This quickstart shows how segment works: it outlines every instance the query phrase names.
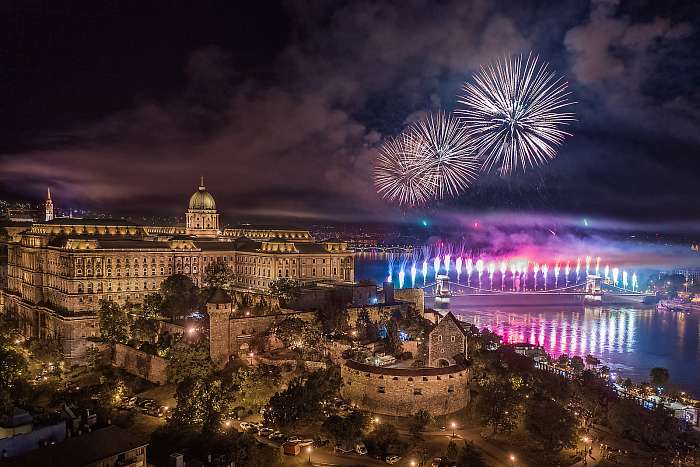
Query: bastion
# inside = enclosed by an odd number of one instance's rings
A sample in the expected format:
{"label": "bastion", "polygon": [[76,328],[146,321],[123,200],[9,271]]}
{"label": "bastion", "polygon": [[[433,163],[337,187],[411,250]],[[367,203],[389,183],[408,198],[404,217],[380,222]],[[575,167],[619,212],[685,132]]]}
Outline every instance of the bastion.
{"label": "bastion", "polygon": [[434,416],[448,415],[458,411],[467,406],[470,396],[469,392],[470,372],[468,364],[458,364],[437,368],[391,368],[368,365],[347,359],[341,366],[342,383],[341,392],[342,396],[363,410],[378,414],[393,416],[410,416],[422,409]]}

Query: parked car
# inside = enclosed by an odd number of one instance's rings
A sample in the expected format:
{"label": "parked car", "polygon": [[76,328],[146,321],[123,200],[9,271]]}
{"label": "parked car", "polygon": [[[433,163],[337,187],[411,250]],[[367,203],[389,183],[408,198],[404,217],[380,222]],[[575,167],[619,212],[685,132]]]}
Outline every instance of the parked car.
{"label": "parked car", "polygon": [[258,431],[261,436],[268,437],[272,432],[273,434],[274,430],[270,428],[262,428]]}
{"label": "parked car", "polygon": [[355,445],[355,452],[360,455],[366,455],[368,451],[364,443],[360,442]]}
{"label": "parked car", "polygon": [[385,458],[385,462],[388,464],[394,464],[398,462],[401,458],[401,457],[395,455],[393,456],[388,456]]}
{"label": "parked car", "polygon": [[242,429],[247,431],[250,426],[250,423],[243,421],[239,423],[239,425]]}
{"label": "parked car", "polygon": [[286,438],[284,437],[286,436],[282,433],[278,431],[273,431],[275,432],[270,433],[268,437],[269,439],[274,440],[278,440]]}
{"label": "parked car", "polygon": [[335,452],[342,452],[340,453],[348,454],[354,452],[353,448],[349,446],[346,446],[341,444],[337,444],[334,448]]}
{"label": "parked car", "polygon": [[286,439],[287,443],[295,443],[295,444],[300,442],[301,440],[299,437],[293,436]]}
{"label": "parked car", "polygon": [[301,447],[311,446],[313,443],[313,439],[303,439],[298,442],[298,445]]}

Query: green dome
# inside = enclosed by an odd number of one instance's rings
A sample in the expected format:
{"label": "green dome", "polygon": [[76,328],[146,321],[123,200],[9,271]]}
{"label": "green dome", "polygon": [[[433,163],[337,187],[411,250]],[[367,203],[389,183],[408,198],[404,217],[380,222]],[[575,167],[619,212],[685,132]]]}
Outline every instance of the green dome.
{"label": "green dome", "polygon": [[213,197],[206,189],[202,178],[198,191],[193,194],[190,198],[189,203],[189,209],[194,210],[215,210],[216,206],[215,201]]}

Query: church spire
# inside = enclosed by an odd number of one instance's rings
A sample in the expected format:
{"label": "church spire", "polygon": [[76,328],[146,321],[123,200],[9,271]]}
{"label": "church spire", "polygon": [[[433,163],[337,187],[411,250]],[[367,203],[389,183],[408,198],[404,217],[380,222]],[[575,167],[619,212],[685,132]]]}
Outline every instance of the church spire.
{"label": "church spire", "polygon": [[45,202],[45,221],[50,221],[54,219],[54,208],[53,203],[51,199],[50,187],[47,187],[47,198]]}

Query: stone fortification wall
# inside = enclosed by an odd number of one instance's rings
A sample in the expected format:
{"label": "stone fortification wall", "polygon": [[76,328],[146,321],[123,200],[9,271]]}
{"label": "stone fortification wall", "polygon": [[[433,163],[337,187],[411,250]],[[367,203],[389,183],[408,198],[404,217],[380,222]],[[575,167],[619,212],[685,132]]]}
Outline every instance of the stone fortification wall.
{"label": "stone fortification wall", "polygon": [[409,302],[413,304],[418,312],[423,316],[425,309],[425,294],[423,289],[417,288],[408,288],[404,289],[394,289],[394,298],[399,301]]}
{"label": "stone fortification wall", "polygon": [[167,370],[168,360],[154,355],[149,354],[125,345],[118,343],[115,346],[112,362],[114,366],[121,368],[130,373],[157,384],[165,384],[167,381]]}
{"label": "stone fortification wall", "polygon": [[454,365],[442,368],[389,368],[373,366],[347,360],[341,367],[343,382],[341,393],[345,399],[350,400],[362,409],[375,413],[394,416],[409,416],[422,409],[436,416],[451,414],[465,408],[469,401],[470,369],[465,365]]}

